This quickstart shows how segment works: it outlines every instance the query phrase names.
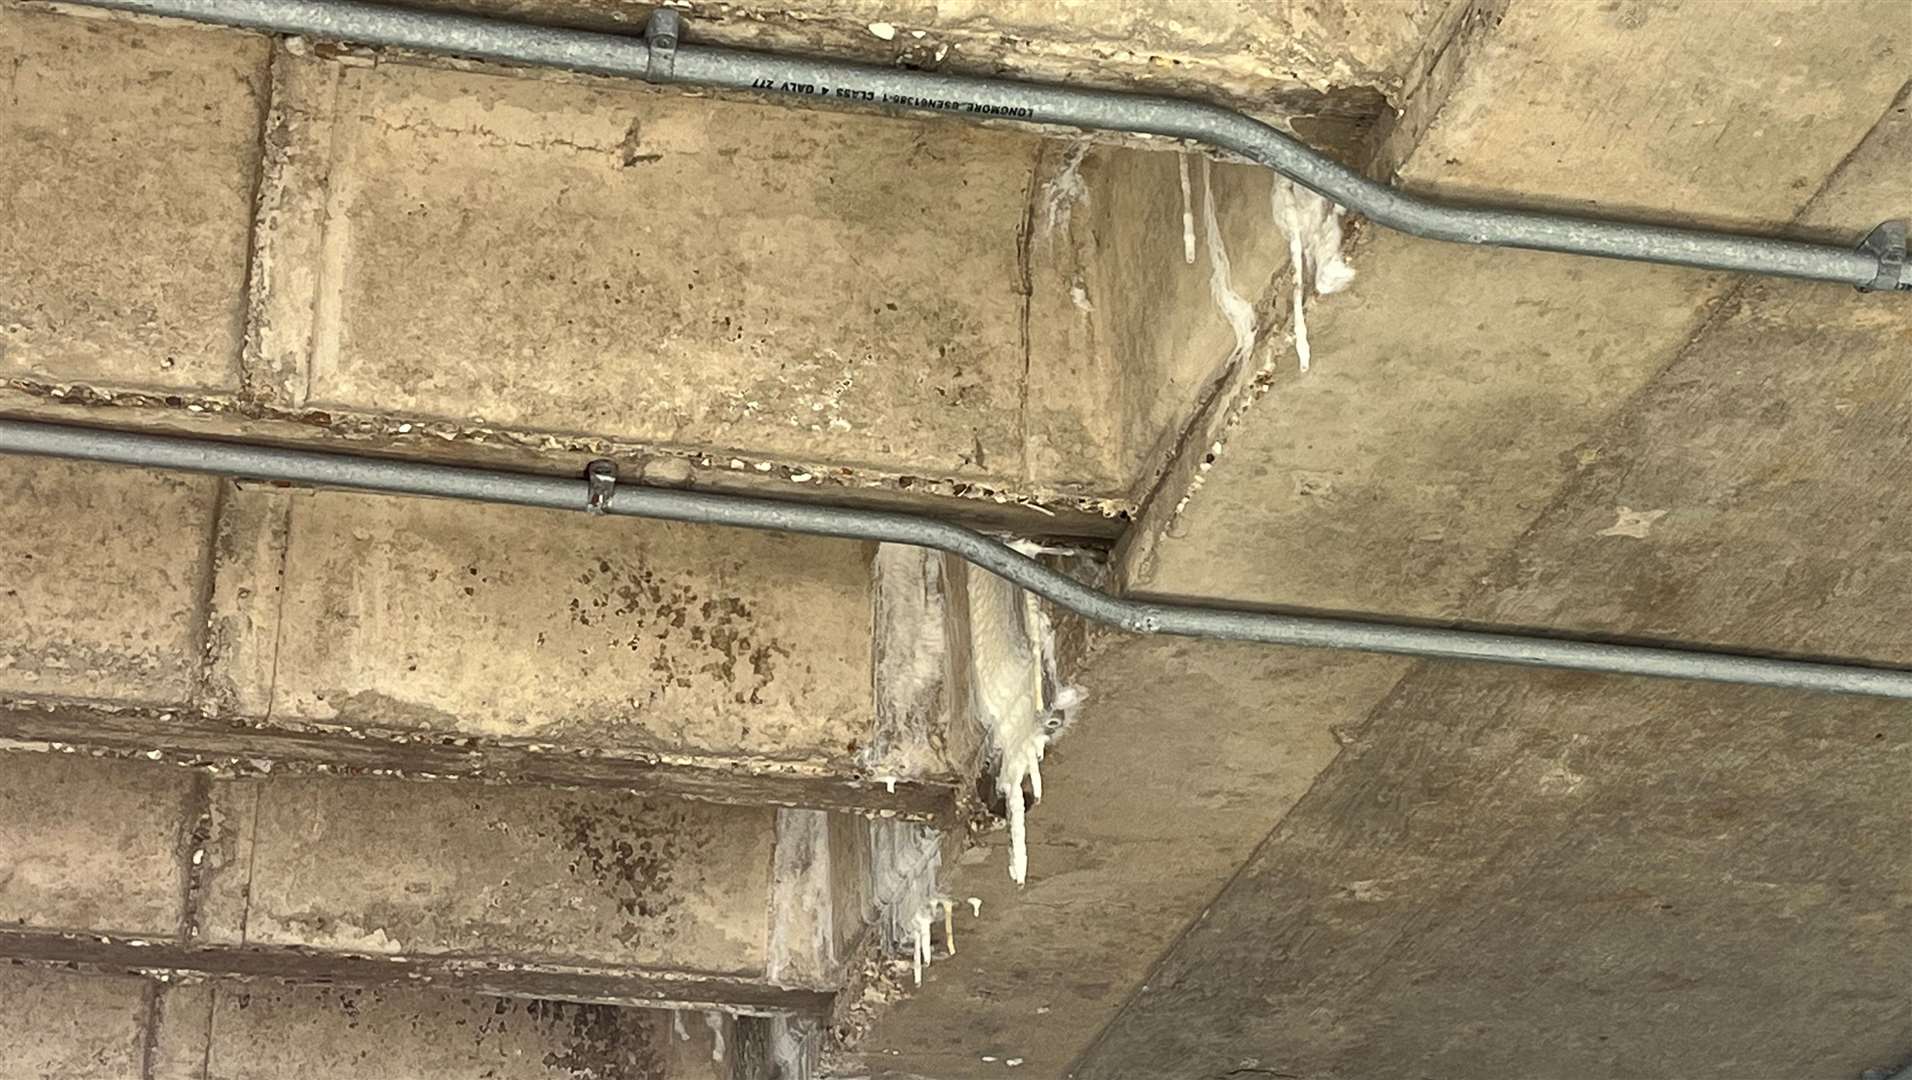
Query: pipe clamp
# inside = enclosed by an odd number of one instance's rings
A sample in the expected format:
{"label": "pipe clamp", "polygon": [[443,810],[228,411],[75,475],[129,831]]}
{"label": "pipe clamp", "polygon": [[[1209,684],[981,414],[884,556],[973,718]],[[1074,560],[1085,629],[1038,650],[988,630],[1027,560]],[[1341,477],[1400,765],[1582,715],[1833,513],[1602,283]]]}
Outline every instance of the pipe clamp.
{"label": "pipe clamp", "polygon": [[646,80],[667,81],[673,77],[675,56],[682,28],[682,17],[676,10],[660,6],[654,10],[647,24],[644,36],[648,49]]}
{"label": "pipe clamp", "polygon": [[600,515],[608,512],[609,502],[617,483],[618,477],[616,463],[606,459],[599,459],[590,463],[586,470],[587,496],[585,509],[587,513]]}
{"label": "pipe clamp", "polygon": [[1888,220],[1875,228],[1859,246],[1859,250],[1875,255],[1879,261],[1878,276],[1869,284],[1858,286],[1861,292],[1890,291],[1912,288],[1912,279],[1907,276],[1905,267],[1907,251],[1907,223],[1902,220]]}

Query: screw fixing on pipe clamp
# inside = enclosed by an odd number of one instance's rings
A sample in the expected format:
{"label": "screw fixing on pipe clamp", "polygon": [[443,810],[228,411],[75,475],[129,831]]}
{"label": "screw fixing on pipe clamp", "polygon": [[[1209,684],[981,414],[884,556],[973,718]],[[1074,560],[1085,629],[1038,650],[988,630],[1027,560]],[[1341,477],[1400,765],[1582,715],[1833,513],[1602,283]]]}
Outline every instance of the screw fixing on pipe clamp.
{"label": "screw fixing on pipe clamp", "polygon": [[1868,285],[1860,286],[1861,291],[1868,292],[1912,289],[1912,276],[1908,276],[1906,270],[1907,238],[1907,223],[1902,220],[1889,220],[1876,227],[1859,246],[1859,250],[1875,255],[1879,260],[1879,275]]}
{"label": "screw fixing on pipe clamp", "polygon": [[645,39],[649,51],[645,78],[656,81],[667,81],[673,76],[675,55],[682,29],[682,17],[677,11],[662,6],[654,10],[646,26]]}
{"label": "screw fixing on pipe clamp", "polygon": [[608,505],[618,480],[616,464],[610,460],[601,459],[591,462],[587,467],[586,473],[587,489],[586,512],[592,514],[605,514],[608,510]]}

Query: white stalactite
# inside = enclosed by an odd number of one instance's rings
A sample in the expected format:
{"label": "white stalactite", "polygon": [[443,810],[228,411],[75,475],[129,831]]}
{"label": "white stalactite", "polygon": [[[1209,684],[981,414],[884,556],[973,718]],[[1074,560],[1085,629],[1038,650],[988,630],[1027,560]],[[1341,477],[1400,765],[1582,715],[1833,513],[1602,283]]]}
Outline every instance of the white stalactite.
{"label": "white stalactite", "polygon": [[1196,260],[1196,239],[1193,214],[1191,181],[1187,153],[1178,153],[1179,176],[1182,200],[1183,246],[1185,264],[1193,266]]}
{"label": "white stalactite", "polygon": [[1209,161],[1205,156],[1202,160],[1203,205],[1204,232],[1210,255],[1210,289],[1212,298],[1234,333],[1236,344],[1230,358],[1231,364],[1243,361],[1253,353],[1258,333],[1257,322],[1252,303],[1234,290],[1232,280],[1232,269],[1225,247],[1216,213]]}
{"label": "white stalactite", "polygon": [[[988,741],[998,789],[1004,800],[1010,843],[1010,877],[1020,885],[1026,881],[1028,864],[1025,781],[1037,799],[1041,797],[1040,763],[1047,747],[1064,733],[1085,695],[1080,689],[1063,683],[1059,671],[1054,623],[1035,596],[993,575],[972,575],[971,616],[974,702]],[[1041,553],[1041,547],[1025,541],[1012,541],[1010,545],[1031,558]]]}
{"label": "white stalactite", "polygon": [[933,924],[933,914],[930,906],[926,906],[915,913],[913,920],[913,973],[915,985],[921,986],[923,968],[929,964],[933,958],[931,931]]}
{"label": "white stalactite", "polygon": [[1305,299],[1311,272],[1316,293],[1328,295],[1346,288],[1353,280],[1356,272],[1347,264],[1341,252],[1344,209],[1286,179],[1277,176],[1270,191],[1274,221],[1288,239],[1293,280],[1292,308],[1295,347],[1301,371],[1309,370],[1312,355],[1306,325]]}
{"label": "white stalactite", "polygon": [[881,930],[885,946],[892,955],[901,955],[907,947],[916,979],[920,984],[921,968],[929,963],[933,954],[929,931],[947,899],[937,889],[941,866],[941,834],[933,827],[890,819],[870,820],[873,898],[881,916]]}
{"label": "white stalactite", "polygon": [[1058,172],[1043,184],[1041,191],[1041,231],[1044,236],[1068,229],[1075,206],[1088,203],[1089,193],[1080,171],[1090,146],[1087,141],[1075,143],[1066,153]]}

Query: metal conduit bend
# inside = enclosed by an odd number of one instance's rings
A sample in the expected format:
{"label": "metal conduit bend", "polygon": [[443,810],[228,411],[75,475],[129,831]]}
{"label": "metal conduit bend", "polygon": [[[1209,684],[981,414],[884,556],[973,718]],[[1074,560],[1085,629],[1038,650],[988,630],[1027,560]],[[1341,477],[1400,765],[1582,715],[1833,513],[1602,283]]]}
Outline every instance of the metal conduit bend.
{"label": "metal conduit bend", "polygon": [[1137,632],[1291,645],[1912,699],[1912,671],[1678,648],[1639,646],[1511,633],[1458,630],[1335,617],[1290,615],[1128,599],[1103,593],[978,532],[949,522],[908,514],[618,484],[610,462],[595,462],[583,477],[556,477],[30,421],[0,419],[0,453],[24,454],[318,486],[729,526],[913,545],[948,552],[1087,618]]}
{"label": "metal conduit bend", "polygon": [[1237,111],[1198,101],[804,58],[682,43],[682,18],[670,8],[655,11],[644,39],[522,24],[464,15],[407,10],[351,0],[81,0],[91,6],[182,18],[261,30],[648,80],[776,94],[878,108],[928,111],[974,119],[1004,119],[1189,139],[1243,155],[1379,224],[1420,237],[1477,245],[1501,246],[1841,283],[1869,291],[1912,291],[1912,274],[1905,269],[1906,224],[1892,220],[1873,230],[1857,248],[1496,207],[1451,205],[1403,192],[1372,179]]}

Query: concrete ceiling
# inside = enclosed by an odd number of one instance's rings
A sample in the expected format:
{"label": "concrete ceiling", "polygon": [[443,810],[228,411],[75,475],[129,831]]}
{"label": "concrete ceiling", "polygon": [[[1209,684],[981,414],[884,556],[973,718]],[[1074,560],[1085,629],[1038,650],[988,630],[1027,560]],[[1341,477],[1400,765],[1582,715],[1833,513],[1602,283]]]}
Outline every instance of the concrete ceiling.
{"label": "concrete ceiling", "polygon": [[[1848,1077],[1912,1054],[1912,1005],[1900,989],[1912,949],[1912,857],[1896,781],[1912,748],[1906,710],[1890,703],[1189,643],[1112,643],[1087,668],[1098,706],[1048,769],[1028,889],[990,898],[969,942],[881,1026],[860,1064],[881,1075],[1125,1077]],[[1356,288],[1310,310],[1315,369],[1282,377],[1237,426],[1184,511],[1158,521],[1160,540],[1125,551],[1130,585],[1147,592],[1912,664],[1895,567],[1910,557],[1901,487],[1912,314],[1904,303],[1836,288],[1437,245],[1383,232],[1363,235]],[[1515,4],[1459,31],[1448,69],[1376,154],[1410,187],[1852,241],[1880,220],[1908,213],[1910,13],[1890,5],[1724,6]]]}
{"label": "concrete ceiling", "polygon": [[[1912,843],[1901,823],[1912,727],[1902,706],[1797,695],[1097,634],[1081,650],[1092,709],[1047,765],[1049,794],[1033,812],[1030,885],[1007,885],[998,834],[967,856],[957,885],[982,907],[915,994],[884,1006],[844,1073],[897,1077],[1847,1077],[1912,1056]],[[1310,302],[1314,370],[1294,373],[1279,284],[1286,246],[1267,233],[1265,177],[1216,169],[1229,243],[1268,323],[1255,356],[1192,435],[1109,569],[1131,591],[1912,664],[1901,616],[1912,496],[1901,496],[1912,305],[1823,286],[1443,245],[1362,229],[1350,253],[1361,276],[1350,292]],[[1912,11],[1902,3],[1728,5],[1620,0],[1609,3],[982,4],[945,0],[690,4],[693,34],[717,42],[1196,94],[1233,103],[1411,188],[1851,241],[1880,220],[1910,213]],[[950,162],[988,149],[1028,170],[974,213],[935,199],[912,221],[947,244],[960,223],[1005,264],[1050,158],[998,131],[925,136],[900,121],[884,129],[899,147],[941,137]],[[1183,271],[1178,231],[1164,261],[1138,259],[1109,296],[1193,297],[1202,320],[1167,324],[1192,353],[1224,340],[1204,266]],[[469,0],[448,5],[593,26],[638,25],[650,7],[616,0]],[[618,109],[550,106],[600,137],[581,187],[622,212],[635,205],[617,177]],[[874,164],[844,174],[890,176],[895,158],[861,121],[808,125],[813,157],[856,140]],[[1120,167],[1155,172],[1176,213],[1171,156],[1133,154]],[[549,153],[556,135],[537,121],[499,148]],[[938,448],[916,428],[902,428],[882,454]],[[782,123],[726,128],[730,141],[782,138]],[[997,296],[995,331],[1014,339],[1016,303]],[[713,126],[701,115],[671,130],[694,142]],[[394,323],[424,306],[391,292]],[[827,309],[813,323],[839,334],[846,316]],[[892,396],[913,404],[919,387],[899,377]],[[548,175],[548,160],[526,157],[524,179]],[[897,266],[925,270],[892,241]]]}

